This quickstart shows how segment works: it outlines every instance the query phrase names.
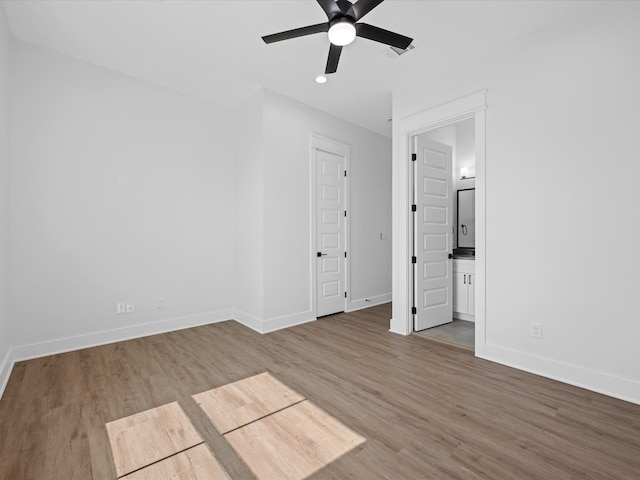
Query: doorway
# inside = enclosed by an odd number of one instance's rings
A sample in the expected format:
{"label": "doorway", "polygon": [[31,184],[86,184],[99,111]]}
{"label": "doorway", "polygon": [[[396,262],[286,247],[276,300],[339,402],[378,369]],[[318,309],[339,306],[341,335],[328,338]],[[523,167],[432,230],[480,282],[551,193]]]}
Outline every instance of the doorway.
{"label": "doorway", "polygon": [[414,137],[413,147],[416,153],[412,171],[416,211],[413,216],[415,265],[414,270],[415,307],[414,332],[422,332],[424,336],[473,349],[475,330],[475,182],[475,122],[473,117],[427,131]]}
{"label": "doorway", "polygon": [[412,198],[411,156],[412,138],[423,133],[467,119],[473,119],[475,130],[476,180],[475,208],[476,214],[475,247],[475,273],[473,279],[475,283],[475,356],[483,356],[486,342],[485,321],[485,265],[486,259],[485,236],[485,169],[486,91],[482,91],[400,119],[394,124],[393,201],[393,293],[392,318],[390,322],[390,332],[409,336],[414,330],[412,307],[414,296],[413,284],[412,251],[413,232],[412,225]]}
{"label": "doorway", "polygon": [[453,286],[451,241],[453,197],[452,190],[452,146],[432,140],[429,136],[429,131],[413,137],[412,169],[414,200],[412,205],[413,253],[412,257],[414,298],[412,308],[415,332],[450,323],[452,319],[453,295]]}
{"label": "doorway", "polygon": [[312,286],[316,317],[321,317],[346,311],[347,294],[346,286],[348,278],[347,259],[348,222],[347,211],[347,173],[350,154],[350,146],[324,138],[311,135],[312,207]]}

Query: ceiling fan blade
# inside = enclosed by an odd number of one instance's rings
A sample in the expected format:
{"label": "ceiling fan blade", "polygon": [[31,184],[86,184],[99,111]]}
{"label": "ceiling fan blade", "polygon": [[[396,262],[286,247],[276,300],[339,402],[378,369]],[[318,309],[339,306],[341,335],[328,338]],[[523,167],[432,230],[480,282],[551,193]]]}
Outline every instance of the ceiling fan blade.
{"label": "ceiling fan blade", "polygon": [[325,12],[327,16],[330,21],[334,18],[343,14],[343,13],[338,5],[335,0],[317,0],[318,3]]}
{"label": "ceiling fan blade", "polygon": [[336,72],[341,53],[343,47],[331,44],[330,48],[326,67],[325,74],[331,74]]}
{"label": "ceiling fan blade", "polygon": [[304,36],[328,31],[329,27],[329,23],[322,23],[320,24],[312,25],[269,35],[267,35],[262,37],[263,41],[267,44],[285,40]]}
{"label": "ceiling fan blade", "polygon": [[357,21],[364,17],[368,13],[385,0],[359,0],[351,6],[350,11],[352,17]]}
{"label": "ceiling fan blade", "polygon": [[356,32],[357,36],[399,48],[404,50],[412,43],[413,39],[405,36],[364,23],[356,23]]}

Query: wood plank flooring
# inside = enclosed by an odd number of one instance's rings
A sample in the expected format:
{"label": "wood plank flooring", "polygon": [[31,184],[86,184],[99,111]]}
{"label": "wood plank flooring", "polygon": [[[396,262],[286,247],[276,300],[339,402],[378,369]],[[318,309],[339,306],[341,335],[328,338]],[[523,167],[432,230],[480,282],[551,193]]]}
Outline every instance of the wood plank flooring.
{"label": "wood plank flooring", "polygon": [[264,480],[301,480],[309,477],[314,473],[366,441],[365,439],[310,402],[305,400],[243,427],[226,434],[226,438],[259,479]]}
{"label": "wood plank flooring", "polygon": [[230,480],[224,469],[220,466],[211,452],[203,443],[154,464],[123,477],[121,480],[157,480],[161,479],[180,480],[184,479],[193,480]]}
{"label": "wood plank flooring", "polygon": [[288,388],[268,373],[260,374],[192,396],[194,400],[205,412],[219,432],[223,434],[302,401],[304,397]]}
{"label": "wood plank flooring", "polygon": [[232,321],[16,363],[0,405],[0,479],[116,479],[116,474],[105,423],[177,401],[231,479],[256,478],[190,396],[267,371],[346,426],[364,437],[366,441],[308,478],[313,479],[563,479],[640,479],[640,407],[601,395],[476,358],[467,351],[417,336],[404,337],[389,333],[390,304],[342,315],[262,336]]}
{"label": "wood plank flooring", "polygon": [[110,442],[117,476],[121,477],[187,449],[204,442],[176,401],[162,406],[107,423],[106,427]]}

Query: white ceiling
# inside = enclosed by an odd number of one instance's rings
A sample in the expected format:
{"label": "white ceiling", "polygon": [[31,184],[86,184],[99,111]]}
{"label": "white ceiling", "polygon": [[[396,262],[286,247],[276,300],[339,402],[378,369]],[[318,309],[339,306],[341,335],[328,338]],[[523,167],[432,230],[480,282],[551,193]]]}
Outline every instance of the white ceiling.
{"label": "white ceiling", "polygon": [[365,22],[412,37],[416,48],[401,57],[391,58],[386,46],[364,39],[358,39],[343,50],[338,70],[324,86],[317,85],[313,78],[324,71],[329,44],[325,33],[267,45],[262,42],[261,35],[326,21],[326,15],[314,0],[213,0],[7,0],[3,2],[12,34],[17,39],[60,52],[79,59],[227,106],[235,106],[260,85],[390,137],[391,91],[401,81],[438,72],[541,28],[584,7],[589,2],[569,1],[455,1],[387,0],[365,17]]}

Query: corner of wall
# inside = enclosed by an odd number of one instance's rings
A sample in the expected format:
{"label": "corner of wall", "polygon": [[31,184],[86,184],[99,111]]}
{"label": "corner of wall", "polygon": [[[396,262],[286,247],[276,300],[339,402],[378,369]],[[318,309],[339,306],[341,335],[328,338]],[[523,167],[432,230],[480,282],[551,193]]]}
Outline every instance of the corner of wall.
{"label": "corner of wall", "polygon": [[391,302],[392,298],[391,292],[362,299],[352,300],[349,301],[347,307],[346,312],[351,312]]}
{"label": "corner of wall", "polygon": [[10,347],[0,365],[0,399],[2,398],[4,391],[6,387],[14,365],[14,362],[11,348]]}
{"label": "corner of wall", "polygon": [[0,191],[2,195],[0,202],[0,360],[0,398],[5,387],[12,369],[13,363],[11,357],[11,332],[9,299],[10,257],[10,242],[9,238],[10,220],[9,206],[10,184],[11,141],[11,64],[12,38],[6,18],[4,6],[0,5],[0,75],[0,116]]}

